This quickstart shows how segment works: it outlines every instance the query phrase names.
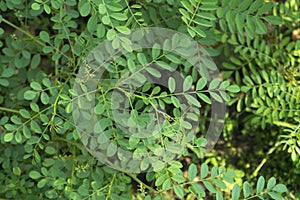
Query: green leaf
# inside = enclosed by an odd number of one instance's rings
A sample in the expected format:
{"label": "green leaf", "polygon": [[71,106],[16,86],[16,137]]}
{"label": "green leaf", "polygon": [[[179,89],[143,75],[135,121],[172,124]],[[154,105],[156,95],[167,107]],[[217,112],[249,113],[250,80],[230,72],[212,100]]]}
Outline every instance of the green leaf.
{"label": "green leaf", "polygon": [[43,49],[42,49],[44,53],[49,54],[47,53],[52,53],[53,52],[55,48],[51,46],[44,46]]}
{"label": "green leaf", "polygon": [[35,10],[40,10],[40,5],[37,3],[33,3],[31,6],[32,9]]}
{"label": "green leaf", "polygon": [[18,176],[22,175],[21,174],[21,169],[18,167],[13,167],[13,173]]}
{"label": "green leaf", "polygon": [[97,37],[99,38],[103,38],[105,35],[105,28],[103,24],[97,24]]}
{"label": "green leaf", "polygon": [[37,187],[39,188],[43,188],[46,184],[48,181],[49,180],[45,178],[43,179],[42,179],[38,182]]}
{"label": "green leaf", "polygon": [[20,132],[18,130],[15,135],[15,139],[17,143],[21,143],[22,141],[22,136]]}
{"label": "green leaf", "polygon": [[209,92],[212,98],[221,103],[223,102],[222,98],[216,93],[214,92]]}
{"label": "green leaf", "polygon": [[251,192],[251,186],[247,181],[245,182],[244,182],[243,186],[243,190],[244,198],[246,198],[250,196]]}
{"label": "green leaf", "polygon": [[212,193],[216,193],[217,190],[216,189],[212,184],[211,182],[207,181],[202,181],[205,187]]}
{"label": "green leaf", "polygon": [[4,126],[7,131],[15,131],[16,127],[15,125],[9,124],[5,124]]}
{"label": "green leaf", "polygon": [[226,90],[233,93],[237,93],[241,91],[240,90],[239,86],[235,85],[231,85],[227,87],[226,86]]}
{"label": "green leaf", "polygon": [[247,9],[248,7],[249,9],[249,6],[254,2],[251,0],[244,0],[239,6],[239,11],[243,11]]}
{"label": "green leaf", "polygon": [[189,27],[188,31],[190,29],[196,33],[201,37],[206,37],[206,33],[199,27],[201,26],[196,26],[198,27]]}
{"label": "green leaf", "polygon": [[40,54],[35,54],[32,58],[30,65],[30,66],[32,69],[36,69],[39,65],[41,60],[41,58]]}
{"label": "green leaf", "polygon": [[165,62],[163,61],[156,61],[155,63],[159,66],[163,68],[164,69],[171,71],[173,71],[175,70],[171,67],[173,66],[171,66]]}
{"label": "green leaf", "polygon": [[94,33],[92,32],[96,31],[97,27],[98,17],[97,15],[92,15],[89,19],[87,23],[87,29],[90,33]]}
{"label": "green leaf", "polygon": [[183,21],[187,24],[188,24],[188,21],[186,21],[190,19],[189,13],[184,9],[180,8],[179,7],[179,12],[183,15],[182,18]]}
{"label": "green leaf", "polygon": [[[235,8],[240,2],[240,0],[231,0],[230,3],[230,8]],[[223,6],[224,6],[228,3],[230,2],[228,1],[222,1]]]}
{"label": "green leaf", "polygon": [[245,27],[244,18],[242,15],[237,14],[235,18],[236,26],[238,31],[240,35],[243,35],[244,33],[243,28]]}
{"label": "green leaf", "polygon": [[103,4],[99,4],[98,9],[99,13],[103,15],[103,14],[107,13],[107,10],[105,5]]}
{"label": "green leaf", "polygon": [[273,192],[268,192],[268,194],[272,199],[277,200],[282,200],[283,199],[281,195],[277,193]]}
{"label": "green leaf", "polygon": [[200,108],[201,106],[200,102],[193,96],[192,95],[184,94],[184,95],[188,101],[191,105],[194,105]]}
{"label": "green leaf", "polygon": [[[121,11],[122,9],[123,11],[123,7],[122,4],[116,3],[106,3],[107,8],[112,11],[117,12]],[[136,7],[133,5],[131,5],[131,8]]]}
{"label": "green leaf", "polygon": [[181,3],[186,10],[192,14],[194,13],[194,10],[192,5],[187,1],[181,1]]}
{"label": "green leaf", "polygon": [[187,76],[184,80],[183,85],[183,92],[190,90],[193,83],[193,79],[191,75]]}
{"label": "green leaf", "polygon": [[256,28],[255,32],[259,34],[266,34],[267,32],[267,28],[265,24],[257,17],[255,17]]}
{"label": "green leaf", "polygon": [[281,17],[277,16],[265,16],[267,17],[263,17],[263,19],[270,23],[274,25],[279,25],[283,23]]}
{"label": "green leaf", "polygon": [[89,2],[87,1],[85,2],[81,5],[78,4],[79,10],[80,15],[83,17],[84,17],[88,16],[91,11],[91,6]]}
{"label": "green leaf", "polygon": [[205,77],[201,77],[197,82],[196,86],[196,90],[201,90],[205,87],[207,83],[207,79]]}
{"label": "green leaf", "polygon": [[5,78],[8,78],[13,76],[15,72],[15,69],[13,68],[4,68],[1,76]]}
{"label": "green leaf", "polygon": [[104,104],[99,104],[94,108],[94,112],[98,115],[101,115],[105,110]]}
{"label": "green leaf", "polygon": [[117,20],[122,21],[126,21],[128,18],[125,14],[121,13],[114,13],[110,14],[110,16],[111,17]]}
{"label": "green leaf", "polygon": [[104,133],[103,133],[99,135],[97,139],[97,141],[99,144],[103,144],[108,142],[109,140],[107,137]]}
{"label": "green leaf", "polygon": [[263,0],[255,0],[253,4],[252,2],[252,4],[247,11],[248,15],[249,14],[253,13],[258,10],[258,8],[260,8],[263,4]]}
{"label": "green leaf", "polygon": [[274,3],[272,2],[266,2],[268,3],[263,3],[265,4],[261,6],[257,12],[257,15],[261,15],[265,13],[270,11],[274,5]]}
{"label": "green leaf", "polygon": [[181,199],[185,198],[184,197],[184,189],[181,187],[177,185],[173,185],[173,188],[176,195]]}
{"label": "green leaf", "polygon": [[208,88],[210,90],[215,90],[218,86],[220,84],[219,80],[215,79],[211,81]]}
{"label": "green leaf", "polygon": [[165,147],[165,149],[169,152],[180,154],[181,151],[182,153],[183,148],[180,144],[176,144],[170,143],[171,144],[166,144]]}
{"label": "green leaf", "polygon": [[179,58],[174,55],[170,54],[166,54],[165,57],[173,63],[178,64],[182,63],[181,62],[180,58]]}
{"label": "green leaf", "polygon": [[197,174],[197,166],[193,163],[189,166],[188,171],[188,177],[189,181],[192,181],[196,178]]}
{"label": "green leaf", "polygon": [[50,82],[49,78],[43,78],[42,81],[43,85],[49,88],[50,86],[51,88],[51,80]]}
{"label": "green leaf", "polygon": [[20,109],[19,112],[22,117],[26,119],[30,119],[31,117],[30,113],[26,110],[24,109]]}
{"label": "green leaf", "polygon": [[193,128],[193,127],[191,123],[187,121],[181,120],[180,123],[183,128],[188,129],[188,130]]}
{"label": "green leaf", "polygon": [[217,187],[218,187],[223,190],[225,190],[227,188],[224,182],[218,179],[213,179],[213,181]]}
{"label": "green leaf", "polygon": [[162,186],[162,189],[165,190],[169,190],[171,186],[171,182],[172,184],[171,179],[166,179],[168,180],[165,180]]}
{"label": "green leaf", "polygon": [[117,26],[116,29],[121,33],[125,34],[129,34],[130,33],[130,29],[128,27],[124,26]]}
{"label": "green leaf", "polygon": [[265,186],[265,180],[263,176],[260,176],[257,182],[256,189],[256,193],[258,194],[262,192]]}
{"label": "green leaf", "polygon": [[166,179],[167,179],[166,175],[162,175],[158,177],[155,182],[155,186],[157,186],[157,187],[163,184]]}
{"label": "green leaf", "polygon": [[[215,166],[211,169],[211,177],[215,177],[218,176],[218,168],[219,167]],[[207,142],[203,137],[201,141],[201,138],[199,138],[198,140],[197,138],[197,145],[201,146],[202,143],[206,144],[202,146],[206,147],[204,146],[208,143]],[[199,143],[198,141],[199,139]]]}
{"label": "green leaf", "polygon": [[132,135],[129,139],[129,145],[132,147],[136,147],[136,145],[140,142],[140,138],[133,136]]}
{"label": "green leaf", "polygon": [[161,48],[159,44],[155,43],[152,48],[152,58],[155,59],[160,55]]}
{"label": "green leaf", "polygon": [[9,142],[13,139],[14,135],[13,133],[6,133],[4,136],[4,140],[5,142]]}
{"label": "green leaf", "polygon": [[273,177],[271,177],[268,181],[267,185],[267,189],[270,190],[276,185],[276,179]]}
{"label": "green leaf", "polygon": [[189,189],[192,193],[196,194],[201,197],[205,197],[206,195],[204,190],[202,189],[205,189],[198,184],[194,183],[192,183],[191,186],[192,186],[190,190],[190,187]]}
{"label": "green leaf", "polygon": [[240,194],[240,187],[236,184],[235,184],[232,191],[232,200],[239,200]]}
{"label": "green leaf", "polygon": [[142,64],[144,66],[148,63],[146,57],[143,53],[138,53],[137,56],[137,58],[140,64]]}
{"label": "green leaf", "polygon": [[36,121],[32,120],[30,123],[30,126],[31,130],[35,132],[36,133],[42,133],[42,131],[39,125]]}
{"label": "green leaf", "polygon": [[201,176],[202,179],[207,177],[209,171],[208,166],[206,163],[203,163],[201,166],[201,174],[200,172]]}
{"label": "green leaf", "polygon": [[117,145],[113,143],[110,143],[107,149],[107,155],[108,157],[112,157],[117,151]]}
{"label": "green leaf", "polygon": [[219,191],[217,191],[216,196],[216,200],[223,200],[223,197],[221,192]]}
{"label": "green leaf", "polygon": [[24,94],[24,99],[29,100],[33,100],[36,96],[37,93],[36,92],[31,90],[27,90]]}
{"label": "green leaf", "polygon": [[38,91],[42,90],[42,88],[40,84],[36,82],[31,82],[30,85],[31,88],[37,91]]}
{"label": "green leaf", "polygon": [[152,166],[154,171],[158,171],[164,168],[165,166],[164,162],[160,161],[161,160],[156,160],[153,164],[152,162]]}
{"label": "green leaf", "polygon": [[184,175],[179,174],[171,177],[175,182],[179,183],[183,183],[185,180],[183,176]]}
{"label": "green leaf", "polygon": [[1,79],[0,77],[0,85],[4,86],[5,87],[9,86],[9,81],[5,79]]}
{"label": "green leaf", "polygon": [[14,115],[14,116],[11,117],[11,120],[14,124],[18,125],[23,124],[22,120],[18,117]]}
{"label": "green leaf", "polygon": [[[149,164],[149,160],[143,159],[141,162],[140,166],[141,170],[146,170],[149,166],[150,162]],[[132,145],[131,146],[132,148]]]}
{"label": "green leaf", "polygon": [[211,99],[205,94],[201,93],[197,93],[198,97],[202,100],[208,104],[211,104]]}
{"label": "green leaf", "polygon": [[47,146],[45,150],[46,153],[50,155],[52,155],[56,153],[56,149],[55,148],[51,146]]}
{"label": "green leaf", "polygon": [[145,77],[146,76],[138,72],[137,72],[135,73],[130,77],[132,81],[133,80],[134,80],[140,83],[140,84],[144,84],[147,80],[147,78]]}
{"label": "green leaf", "polygon": [[46,13],[49,14],[51,13],[51,8],[46,4],[44,4],[43,7]]}
{"label": "green leaf", "polygon": [[160,78],[161,77],[161,73],[156,69],[152,67],[146,67],[146,70],[153,76],[157,78]]}
{"label": "green leaf", "polygon": [[[101,19],[104,25],[108,25],[112,23],[111,22],[110,18],[106,15],[101,18]],[[114,29],[109,29],[112,30]]]}
{"label": "green leaf", "polygon": [[45,105],[49,104],[49,97],[47,93],[46,92],[42,92],[41,95],[40,100],[41,98],[41,102]]}
{"label": "green leaf", "polygon": [[38,178],[42,177],[40,173],[37,171],[30,171],[29,176],[30,178],[35,179],[40,179]]}
{"label": "green leaf", "polygon": [[31,133],[28,127],[27,126],[23,126],[22,130],[25,137],[28,139],[31,137]]}
{"label": "green leaf", "polygon": [[278,192],[279,193],[283,193],[288,191],[287,187],[285,185],[281,184],[279,184],[275,185],[272,189],[272,191]]}
{"label": "green leaf", "polygon": [[206,12],[201,12],[196,15],[198,16],[205,19],[212,20],[216,20],[216,18],[212,13]]}
{"label": "green leaf", "polygon": [[50,38],[49,34],[45,31],[41,31],[39,34],[39,35],[42,41],[43,40],[45,42],[50,43]]}
{"label": "green leaf", "polygon": [[173,104],[176,108],[180,108],[180,102],[176,96],[171,96],[171,100]]}
{"label": "green leaf", "polygon": [[168,86],[170,93],[174,93],[175,89],[176,89],[176,83],[174,78],[173,77],[169,77],[168,82]]}

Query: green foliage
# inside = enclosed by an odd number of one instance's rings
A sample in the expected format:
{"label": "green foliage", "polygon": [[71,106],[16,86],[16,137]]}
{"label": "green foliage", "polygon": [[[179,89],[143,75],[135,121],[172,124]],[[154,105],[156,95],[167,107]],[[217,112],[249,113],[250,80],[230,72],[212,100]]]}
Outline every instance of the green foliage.
{"label": "green foliage", "polygon": [[[299,198],[299,183],[300,145],[300,89],[299,85],[300,41],[290,36],[299,25],[299,0],[282,2],[257,0],[198,0],[145,0],[141,1],[115,0],[8,0],[0,2],[0,144],[0,198],[13,199],[174,199],[176,195],[179,199],[250,199],[254,198],[267,199]],[[250,169],[243,169],[248,181],[243,181],[239,172],[227,158],[220,159],[215,151],[202,158],[209,141],[204,138],[207,131],[207,123],[211,120],[210,109],[215,102],[227,103],[229,107],[223,135],[228,149],[232,144],[226,138],[238,135],[250,136],[254,132],[258,133],[254,142],[267,141],[259,151],[269,154],[246,152],[244,158],[255,161]],[[146,31],[150,26],[171,29],[190,36],[200,43],[217,64],[205,57],[200,70],[195,55],[186,60],[176,54],[190,51],[190,44],[185,41],[178,41],[176,35],[163,43],[163,49],[156,42],[151,49],[133,49],[132,42],[126,36],[136,28]],[[106,66],[102,77],[93,93],[95,100],[93,107],[86,102],[82,102],[73,86],[78,84],[87,99],[91,98],[84,83],[94,79],[95,73],[85,58],[94,47],[107,39],[112,45],[103,51],[125,48],[126,54],[114,59]],[[143,160],[138,166],[143,172],[152,167],[152,172],[145,172],[145,178],[127,172],[120,172],[110,168],[94,157],[98,152],[105,152],[108,157],[127,155],[117,155],[118,147],[132,152],[137,161],[150,152],[149,160]],[[80,121],[75,114],[74,102],[82,109],[92,109],[99,120],[99,124],[104,133],[99,135],[89,123],[85,130],[96,133],[82,138],[76,127]],[[269,157],[274,152],[287,152],[293,166],[284,165],[283,174],[278,168],[262,171],[264,163],[272,164]],[[152,121],[163,121],[160,133],[146,139],[124,134],[142,128],[145,137],[153,133]],[[164,80],[165,86],[146,82],[149,77],[154,80]],[[223,77],[213,76],[210,72],[218,68]],[[292,167],[297,174],[293,178],[286,175]],[[84,77],[75,77],[83,65]],[[132,93],[126,84],[135,86],[136,90]],[[165,155],[163,162],[154,156]],[[242,126],[235,123],[242,116]],[[117,122],[124,124],[123,128],[117,127]],[[180,76],[171,75],[175,70]],[[194,131],[194,135],[182,134]],[[265,161],[258,165],[257,159]],[[256,177],[260,171],[264,176]],[[120,77],[126,77],[121,84]],[[87,112],[85,119],[91,119]],[[173,159],[176,154],[176,161],[168,162]],[[123,109],[131,112],[118,112]],[[184,141],[182,146],[177,141]],[[188,112],[181,113],[182,109]]]}

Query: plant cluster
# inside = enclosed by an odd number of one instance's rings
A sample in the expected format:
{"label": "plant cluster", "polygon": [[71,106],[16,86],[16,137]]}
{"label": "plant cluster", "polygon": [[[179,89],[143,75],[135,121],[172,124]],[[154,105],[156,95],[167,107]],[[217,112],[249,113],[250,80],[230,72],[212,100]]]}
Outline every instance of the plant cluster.
{"label": "plant cluster", "polygon": [[[0,0],[0,155],[0,198],[9,199],[174,199],[299,199],[300,163],[300,41],[296,31],[300,26],[300,0],[280,1],[248,0],[143,0],[139,1],[117,0]],[[158,41],[155,34],[148,36],[147,32],[153,26],[178,32],[161,38],[161,43],[155,42],[146,49],[138,48],[138,41]],[[217,121],[213,131],[223,131],[215,150],[205,152],[211,141],[205,137],[210,121]],[[227,118],[214,117],[213,105],[226,105],[228,109],[218,111]],[[192,40],[202,45],[203,51],[192,44]],[[138,30],[135,35],[129,35],[133,30]]]}

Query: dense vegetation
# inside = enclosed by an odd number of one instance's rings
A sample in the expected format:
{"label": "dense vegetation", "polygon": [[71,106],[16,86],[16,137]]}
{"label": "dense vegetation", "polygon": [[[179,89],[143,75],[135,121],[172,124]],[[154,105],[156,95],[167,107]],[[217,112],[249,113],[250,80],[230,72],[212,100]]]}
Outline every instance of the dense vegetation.
{"label": "dense vegetation", "polygon": [[176,199],[300,199],[300,0],[275,1],[261,0],[147,0],[136,1],[121,0],[0,0],[0,7],[0,174],[0,199]]}

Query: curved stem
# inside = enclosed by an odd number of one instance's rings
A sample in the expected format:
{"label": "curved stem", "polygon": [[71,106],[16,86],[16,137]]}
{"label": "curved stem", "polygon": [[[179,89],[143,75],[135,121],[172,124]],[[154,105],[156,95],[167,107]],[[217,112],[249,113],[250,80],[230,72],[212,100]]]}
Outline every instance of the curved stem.
{"label": "curved stem", "polygon": [[37,39],[32,35],[26,31],[12,23],[4,18],[2,18],[2,21],[8,25],[21,32],[25,35],[32,39],[34,41],[38,44],[42,46],[46,46],[44,43]]}

